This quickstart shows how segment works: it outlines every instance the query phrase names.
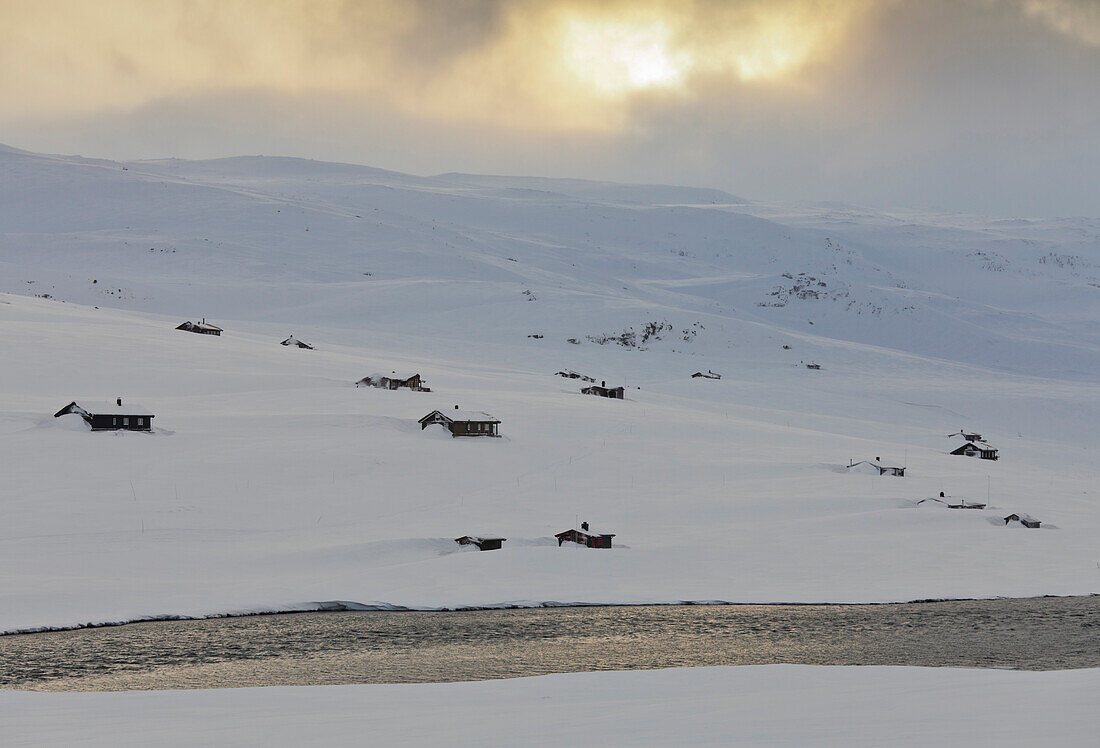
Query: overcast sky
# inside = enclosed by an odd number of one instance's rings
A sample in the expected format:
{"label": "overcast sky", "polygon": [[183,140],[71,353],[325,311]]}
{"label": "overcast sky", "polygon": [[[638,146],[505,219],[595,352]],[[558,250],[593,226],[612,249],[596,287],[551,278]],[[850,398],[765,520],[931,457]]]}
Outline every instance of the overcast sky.
{"label": "overcast sky", "polygon": [[345,161],[423,174],[451,171],[578,177],[719,187],[755,199],[848,201],[876,206],[931,207],[1006,215],[1100,215],[1100,0],[222,0],[0,0],[0,143],[32,150],[116,158],[209,157],[263,153]]}

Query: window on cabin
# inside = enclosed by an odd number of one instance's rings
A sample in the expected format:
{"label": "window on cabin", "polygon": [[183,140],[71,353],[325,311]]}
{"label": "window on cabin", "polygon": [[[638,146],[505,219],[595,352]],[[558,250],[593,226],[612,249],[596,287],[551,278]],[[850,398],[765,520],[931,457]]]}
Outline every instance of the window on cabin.
{"label": "window on cabin", "polygon": [[123,417],[123,426],[129,426],[129,418],[127,417]]}
{"label": "window on cabin", "polygon": [[141,427],[142,426],[144,425],[144,419],[140,417],[138,418],[137,419],[137,426]]}
{"label": "window on cabin", "polygon": [[118,425],[118,421],[117,417],[113,417],[115,418],[112,418],[112,426],[116,426]]}

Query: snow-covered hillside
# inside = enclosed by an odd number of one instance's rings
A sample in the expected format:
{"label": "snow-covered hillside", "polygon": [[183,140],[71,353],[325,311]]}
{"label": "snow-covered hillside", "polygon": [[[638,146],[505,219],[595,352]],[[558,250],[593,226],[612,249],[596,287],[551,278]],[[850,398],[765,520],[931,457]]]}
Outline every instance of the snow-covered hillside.
{"label": "snow-covered hillside", "polygon": [[368,737],[373,744],[438,745],[453,742],[455,734],[473,735],[484,745],[542,745],[559,741],[563,723],[574,733],[598,734],[614,745],[784,745],[813,746],[866,745],[967,747],[977,745],[1077,748],[1095,741],[1094,697],[1100,678],[1097,669],[1056,672],[1014,672],[944,668],[774,666],[673,669],[645,672],[599,672],[464,683],[300,687],[61,694],[0,692],[0,718],[10,745],[165,746],[341,745]]}
{"label": "snow-covered hillside", "polygon": [[[115,163],[0,149],[0,451],[4,456],[0,630],[159,615],[270,609],[334,600],[426,607],[530,602],[847,601],[1100,592],[1096,452],[1100,444],[1100,224],[1096,221],[996,221],[954,216],[872,214],[852,208],[764,206],[710,190],[465,175],[418,177],[347,165],[273,158]],[[156,414],[153,434],[90,433],[52,413],[73,400],[118,398],[142,402]],[[503,439],[440,439],[416,424],[420,416],[457,405],[499,417]],[[611,552],[558,547],[551,535],[585,519],[617,535]],[[975,428],[1002,451],[996,463],[946,455],[946,433]],[[432,393],[355,389],[359,377],[393,369],[421,372]],[[624,402],[581,396],[579,381],[554,375],[564,369],[628,388]],[[877,457],[909,467],[905,479],[846,472],[844,464]],[[509,538],[501,552],[460,550],[450,539],[489,531]],[[948,510],[914,502],[940,492],[991,503],[990,510]],[[220,338],[175,331],[177,323],[204,317],[227,330]],[[1005,527],[1000,517],[1022,511],[1044,521],[1040,530]],[[317,350],[278,345],[291,334]],[[720,380],[689,377],[707,369],[722,373]]]}

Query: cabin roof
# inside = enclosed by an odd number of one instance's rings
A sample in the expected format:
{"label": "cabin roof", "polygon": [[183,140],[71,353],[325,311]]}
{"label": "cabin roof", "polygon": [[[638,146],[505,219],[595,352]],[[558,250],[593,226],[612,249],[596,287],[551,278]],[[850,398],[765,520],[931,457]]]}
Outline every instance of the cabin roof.
{"label": "cabin roof", "polygon": [[885,469],[895,469],[900,470],[905,468],[901,465],[895,465],[876,460],[866,460],[855,462],[847,466],[848,470],[865,464],[870,465],[876,468]]}
{"label": "cabin roof", "polygon": [[978,449],[982,451],[997,451],[996,448],[984,441],[978,440],[968,440],[960,436],[955,435],[951,437],[952,441],[952,451],[957,450],[968,445],[974,445]]}
{"label": "cabin roof", "polygon": [[419,375],[419,372],[401,371],[392,371],[388,373],[373,373],[364,378],[373,381],[379,381],[384,378],[392,380],[402,381],[406,381],[414,377]]}
{"label": "cabin roof", "polygon": [[442,410],[435,410],[418,420],[423,422],[435,414],[438,413],[448,420],[453,422],[457,421],[470,422],[487,422],[500,423],[500,420],[487,413],[475,411],[455,410],[444,411]]}
{"label": "cabin roof", "polygon": [[584,535],[599,537],[603,536],[610,537],[614,537],[615,533],[607,533],[598,531],[591,528],[587,530],[576,529],[566,530],[555,534],[555,537],[559,537],[567,534],[570,532],[575,532]]}
{"label": "cabin roof", "polygon": [[986,508],[987,502],[969,500],[969,499],[947,495],[942,497],[929,497],[918,500],[917,505],[927,502],[936,502],[951,507],[963,507]]}
{"label": "cabin roof", "polygon": [[152,411],[140,404],[124,400],[122,406],[118,405],[117,401],[112,399],[107,401],[94,401],[90,400],[74,401],[67,405],[55,414],[55,417],[68,413],[74,406],[92,415],[109,415],[142,416],[153,417]]}
{"label": "cabin roof", "polygon": [[223,329],[211,323],[202,321],[195,323],[193,323],[188,320],[181,324],[175,329],[182,329],[195,328],[219,331],[224,331]]}

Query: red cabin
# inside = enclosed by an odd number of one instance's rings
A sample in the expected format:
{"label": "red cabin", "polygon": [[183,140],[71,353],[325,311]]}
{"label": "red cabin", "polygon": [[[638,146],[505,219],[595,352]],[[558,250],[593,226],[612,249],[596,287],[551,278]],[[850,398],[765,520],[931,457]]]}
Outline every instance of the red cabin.
{"label": "red cabin", "polygon": [[581,522],[581,530],[571,529],[554,535],[558,541],[559,547],[565,542],[572,542],[592,548],[612,548],[612,538],[616,535],[611,533],[599,533],[590,529],[588,522]]}

